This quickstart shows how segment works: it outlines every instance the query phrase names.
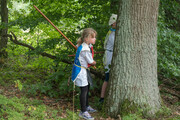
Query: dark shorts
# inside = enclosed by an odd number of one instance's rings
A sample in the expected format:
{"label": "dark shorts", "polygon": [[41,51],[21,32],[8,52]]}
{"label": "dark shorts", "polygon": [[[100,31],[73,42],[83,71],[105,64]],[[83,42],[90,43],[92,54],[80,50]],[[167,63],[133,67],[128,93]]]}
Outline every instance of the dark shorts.
{"label": "dark shorts", "polygon": [[105,73],[105,81],[108,82],[109,80],[109,73]]}

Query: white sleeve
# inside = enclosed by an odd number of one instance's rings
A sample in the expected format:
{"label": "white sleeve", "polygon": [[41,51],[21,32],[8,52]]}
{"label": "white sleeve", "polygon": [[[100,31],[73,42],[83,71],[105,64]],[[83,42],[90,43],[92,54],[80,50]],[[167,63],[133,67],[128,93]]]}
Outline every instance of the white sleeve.
{"label": "white sleeve", "polygon": [[88,64],[92,64],[94,61],[92,57],[92,53],[91,55],[90,51],[82,51],[82,54],[85,59],[86,60]]}

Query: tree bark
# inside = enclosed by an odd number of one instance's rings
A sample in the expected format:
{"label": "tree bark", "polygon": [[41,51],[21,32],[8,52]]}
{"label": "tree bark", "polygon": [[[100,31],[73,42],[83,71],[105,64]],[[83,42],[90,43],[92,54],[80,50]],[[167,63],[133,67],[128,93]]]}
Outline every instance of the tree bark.
{"label": "tree bark", "polygon": [[120,0],[118,14],[117,24],[117,28],[114,46],[114,50],[112,62],[111,67],[109,85],[107,97],[107,102],[106,106],[108,113],[111,117],[116,117],[120,114],[122,115],[131,112],[138,112],[138,107],[144,110],[144,114],[153,115],[158,111],[161,106],[161,102],[159,90],[158,86],[157,73],[157,20],[158,12],[159,0]]}
{"label": "tree bark", "polygon": [[7,58],[7,53],[5,49],[7,48],[7,44],[8,38],[6,37],[2,37],[7,34],[8,28],[7,26],[8,22],[8,11],[7,4],[7,0],[1,0],[1,24],[3,27],[0,31],[1,36],[0,39],[0,59],[2,57]]}

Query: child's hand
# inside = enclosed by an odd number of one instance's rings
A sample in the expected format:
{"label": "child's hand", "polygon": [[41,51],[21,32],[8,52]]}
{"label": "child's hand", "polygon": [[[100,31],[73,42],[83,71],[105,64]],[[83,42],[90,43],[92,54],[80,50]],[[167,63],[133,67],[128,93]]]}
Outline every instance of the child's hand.
{"label": "child's hand", "polygon": [[96,61],[93,61],[94,62],[90,64],[92,65],[96,65]]}

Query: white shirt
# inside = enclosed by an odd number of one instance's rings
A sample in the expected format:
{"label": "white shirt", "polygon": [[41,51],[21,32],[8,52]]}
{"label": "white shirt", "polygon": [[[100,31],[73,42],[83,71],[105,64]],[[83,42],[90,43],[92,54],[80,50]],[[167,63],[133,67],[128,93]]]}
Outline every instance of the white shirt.
{"label": "white shirt", "polygon": [[104,45],[105,53],[103,58],[103,62],[105,67],[105,73],[108,73],[110,70],[109,65],[111,65],[111,62],[113,53],[114,43],[115,35],[115,31],[109,31],[106,36]]}
{"label": "white shirt", "polygon": [[111,32],[109,35],[108,33],[105,39],[107,40],[105,40],[104,49],[107,50],[113,51],[114,44],[115,32],[116,31],[111,31]]}
{"label": "white shirt", "polygon": [[[83,43],[82,44],[83,48],[82,49],[79,56],[79,61],[82,67],[80,72],[77,77],[75,81],[75,85],[79,86],[80,87],[86,86],[88,85],[87,74],[86,68],[88,68],[88,64],[92,64],[94,61],[92,57],[92,52],[91,54],[90,49],[88,45],[89,44]],[[83,68],[84,66],[85,68]]]}

